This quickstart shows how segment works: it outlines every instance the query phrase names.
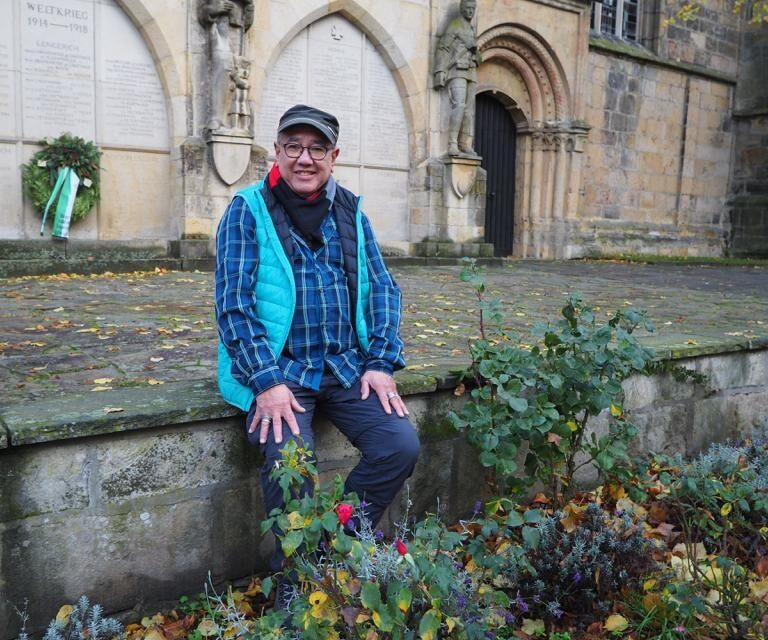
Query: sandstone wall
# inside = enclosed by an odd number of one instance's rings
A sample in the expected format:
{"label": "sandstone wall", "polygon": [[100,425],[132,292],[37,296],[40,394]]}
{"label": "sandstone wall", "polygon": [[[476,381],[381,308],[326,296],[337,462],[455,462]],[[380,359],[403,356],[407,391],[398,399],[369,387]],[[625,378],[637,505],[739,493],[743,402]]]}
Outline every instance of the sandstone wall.
{"label": "sandstone wall", "polygon": [[733,131],[730,109],[733,88],[731,83],[638,59],[615,55],[608,51],[594,48],[590,53],[588,78],[587,121],[592,127],[587,147],[581,210],[583,236],[576,243],[587,253],[633,252],[684,255],[721,255],[726,228],[725,204],[729,189]]}
{"label": "sandstone wall", "polygon": [[[258,534],[264,508],[258,481],[259,456],[242,437],[242,417],[220,401],[212,382],[168,384],[151,390],[126,389],[119,401],[126,411],[105,415],[102,399],[79,397],[2,409],[0,435],[0,624],[0,640],[12,640],[19,629],[12,607],[28,599],[31,629],[42,629],[63,603],[74,602],[82,593],[103,604],[109,613],[129,609],[152,611],[158,601],[200,591],[210,570],[214,582],[242,577],[264,570],[270,543]],[[704,387],[675,382],[669,375],[626,380],[624,405],[641,430],[636,450],[693,454],[712,442],[744,434],[768,417],[768,353],[764,344],[743,344],[743,349],[724,353],[697,347],[677,355],[678,362],[708,376]],[[410,490],[384,517],[390,523],[399,519],[409,498],[414,516],[439,507],[447,522],[469,514],[483,493],[483,472],[473,451],[447,426],[446,413],[461,401],[451,393],[456,380],[447,373],[398,379],[423,443],[423,453],[409,484]],[[357,457],[353,449],[331,426],[320,425],[316,440],[325,480],[352,467]]]}

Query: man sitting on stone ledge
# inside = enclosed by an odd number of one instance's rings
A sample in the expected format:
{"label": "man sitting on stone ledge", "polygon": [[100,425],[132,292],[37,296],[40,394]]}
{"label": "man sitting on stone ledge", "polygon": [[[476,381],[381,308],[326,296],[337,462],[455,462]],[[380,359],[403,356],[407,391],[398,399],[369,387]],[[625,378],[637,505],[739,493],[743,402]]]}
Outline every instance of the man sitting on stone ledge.
{"label": "man sitting on stone ledge", "polygon": [[[385,265],[367,217],[360,210],[360,199],[334,181],[332,174],[338,154],[339,121],[333,115],[306,105],[297,105],[284,112],[278,124],[274,166],[260,182],[237,192],[224,214],[217,233],[216,308],[220,340],[218,371],[220,388],[224,399],[248,413],[246,425],[249,442],[260,446],[265,458],[261,478],[267,514],[282,503],[281,489],[268,476],[279,456],[284,437],[299,438],[314,451],[312,421],[316,410],[330,420],[363,455],[346,480],[346,488],[364,498],[366,516],[376,524],[414,467],[419,451],[419,441],[391,374],[404,366],[402,341],[400,337],[401,292]],[[279,571],[283,559],[279,544],[270,566]]]}

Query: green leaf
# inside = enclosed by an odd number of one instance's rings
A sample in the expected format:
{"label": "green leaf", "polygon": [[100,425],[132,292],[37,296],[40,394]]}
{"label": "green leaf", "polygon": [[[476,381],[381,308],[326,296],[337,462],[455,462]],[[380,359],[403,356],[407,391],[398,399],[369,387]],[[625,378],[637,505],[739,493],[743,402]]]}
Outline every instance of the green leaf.
{"label": "green leaf", "polygon": [[515,412],[521,413],[525,411],[528,407],[528,401],[524,398],[512,397],[507,399],[507,403]]}
{"label": "green leaf", "polygon": [[339,524],[338,516],[332,511],[324,513],[321,519],[322,528],[329,532],[335,532]]}
{"label": "green leaf", "polygon": [[303,535],[301,531],[290,531],[281,539],[281,545],[284,555],[287,557],[291,556],[303,542]]}
{"label": "green leaf", "polygon": [[429,609],[423,616],[419,625],[419,636],[421,640],[435,640],[440,626],[439,614],[433,609]]}
{"label": "green leaf", "polygon": [[525,512],[523,516],[526,524],[535,524],[540,522],[542,518],[542,511],[539,509],[530,509]]}
{"label": "green leaf", "polygon": [[268,598],[273,586],[273,581],[271,577],[268,577],[261,581],[261,591],[265,598]]}
{"label": "green leaf", "polygon": [[352,539],[348,536],[342,531],[339,531],[333,540],[333,546],[339,553],[343,554],[347,554],[351,551],[352,547]]}
{"label": "green leaf", "polygon": [[511,511],[506,520],[505,523],[508,527],[518,527],[523,525],[524,521],[523,517],[519,512],[515,511]]}
{"label": "green leaf", "polygon": [[362,585],[361,592],[361,601],[364,607],[372,611],[379,609],[381,606],[381,596],[378,584],[373,582],[366,582]]}
{"label": "green leaf", "polygon": [[524,527],[522,530],[522,536],[525,542],[528,547],[534,550],[538,548],[540,544],[541,540],[541,534],[539,530],[533,527]]}

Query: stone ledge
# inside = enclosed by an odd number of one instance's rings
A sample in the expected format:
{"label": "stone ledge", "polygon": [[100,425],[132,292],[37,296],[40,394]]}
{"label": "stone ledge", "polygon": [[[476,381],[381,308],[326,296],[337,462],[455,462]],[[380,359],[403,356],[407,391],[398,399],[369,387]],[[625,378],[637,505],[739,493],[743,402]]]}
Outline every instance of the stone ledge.
{"label": "stone ledge", "polygon": [[[160,426],[179,425],[198,421],[234,417],[242,414],[220,398],[217,386],[213,380],[202,379],[195,381],[172,382],[149,389],[132,387],[101,392],[90,392],[50,401],[38,401],[7,407],[0,410],[0,449],[85,437],[132,431]],[[418,369],[404,370],[395,374],[399,389],[404,397],[450,390],[457,386],[468,363],[442,362],[433,366],[415,365]],[[675,345],[654,346],[657,360],[682,360],[698,357],[761,350],[768,348],[768,336],[754,339],[739,339]]]}

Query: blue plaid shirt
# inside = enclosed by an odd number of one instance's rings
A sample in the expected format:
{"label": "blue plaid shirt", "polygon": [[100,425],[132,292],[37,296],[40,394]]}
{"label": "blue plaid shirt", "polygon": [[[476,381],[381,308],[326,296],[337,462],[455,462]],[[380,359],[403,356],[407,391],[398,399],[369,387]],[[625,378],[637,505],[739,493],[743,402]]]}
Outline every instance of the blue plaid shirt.
{"label": "blue plaid shirt", "polygon": [[[296,285],[296,308],[288,338],[282,354],[273,353],[266,340],[265,327],[254,315],[253,281],[258,263],[258,248],[255,238],[255,219],[241,198],[234,198],[220,222],[217,238],[217,264],[215,291],[219,334],[224,344],[233,351],[233,376],[257,395],[275,385],[290,381],[309,389],[318,390],[324,369],[329,369],[346,388],[357,382],[364,370],[377,370],[389,373],[404,366],[403,344],[399,334],[401,311],[401,292],[385,265],[368,220],[364,215],[362,222],[371,289],[370,304],[369,351],[367,357],[360,349],[354,329],[340,238],[334,215],[327,215],[320,227],[324,243],[314,251],[294,229],[290,233],[294,247],[293,268]],[[332,177],[328,186],[329,197],[336,193]],[[225,269],[222,265],[238,265]]]}

